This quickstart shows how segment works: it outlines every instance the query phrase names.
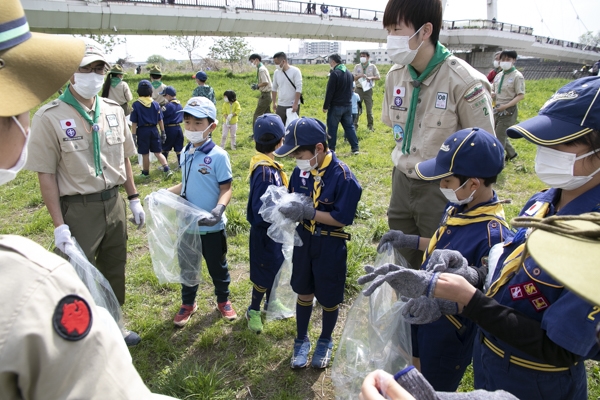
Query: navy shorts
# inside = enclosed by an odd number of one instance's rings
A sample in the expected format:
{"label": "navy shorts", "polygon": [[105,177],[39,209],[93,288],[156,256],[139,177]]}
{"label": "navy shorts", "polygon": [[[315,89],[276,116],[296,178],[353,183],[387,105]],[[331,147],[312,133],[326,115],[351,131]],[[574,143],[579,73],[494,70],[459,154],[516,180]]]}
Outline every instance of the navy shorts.
{"label": "navy shorts", "polygon": [[250,264],[250,279],[252,283],[266,288],[271,289],[276,275],[279,271],[284,259],[282,251],[282,244],[274,242],[267,234],[267,227],[251,226],[249,242]]}
{"label": "navy shorts", "polygon": [[297,229],[303,243],[302,247],[294,247],[293,260],[293,272],[291,280],[291,285],[295,293],[302,295],[314,294],[321,305],[325,307],[333,307],[343,302],[347,269],[347,251],[346,242],[343,238],[319,235],[313,235],[300,224]]}
{"label": "navy shorts", "polygon": [[181,152],[183,148],[184,140],[183,133],[180,126],[177,126],[165,127],[166,139],[165,143],[162,146],[162,151],[166,152],[173,150],[177,153]]}
{"label": "navy shorts", "polygon": [[138,127],[136,132],[137,138],[138,154],[149,154],[150,152],[154,153],[158,153],[162,152],[162,145],[160,137],[158,130],[155,125],[148,127]]}

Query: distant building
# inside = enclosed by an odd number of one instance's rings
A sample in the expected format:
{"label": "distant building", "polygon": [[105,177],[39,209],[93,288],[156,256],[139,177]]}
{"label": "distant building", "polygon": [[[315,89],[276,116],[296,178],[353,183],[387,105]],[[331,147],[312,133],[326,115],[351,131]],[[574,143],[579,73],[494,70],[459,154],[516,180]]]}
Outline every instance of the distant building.
{"label": "distant building", "polygon": [[301,47],[300,52],[306,56],[315,55],[329,55],[335,53],[339,54],[341,50],[341,46],[340,42],[322,41],[308,42],[304,41],[302,49]]}
{"label": "distant building", "polygon": [[370,55],[370,61],[376,64],[392,64],[394,63],[390,60],[385,47],[380,48],[372,49],[360,49],[348,50],[345,55],[347,64],[354,64],[354,61],[357,51],[367,51]]}

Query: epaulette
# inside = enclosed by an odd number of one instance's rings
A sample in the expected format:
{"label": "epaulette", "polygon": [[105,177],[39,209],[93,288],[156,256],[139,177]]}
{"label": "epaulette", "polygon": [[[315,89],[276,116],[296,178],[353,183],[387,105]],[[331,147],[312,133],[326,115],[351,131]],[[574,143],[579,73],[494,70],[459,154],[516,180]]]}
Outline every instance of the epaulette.
{"label": "epaulette", "polygon": [[387,75],[395,71],[397,71],[401,70],[407,66],[399,64],[394,64],[389,70]]}
{"label": "epaulette", "polygon": [[36,111],[35,115],[39,116],[43,115],[44,112],[52,108],[59,106],[61,102],[57,99],[55,99],[39,108],[38,111]]}
{"label": "epaulette", "polygon": [[101,97],[101,99],[105,102],[109,104],[114,105],[120,106],[117,102],[108,98]]}

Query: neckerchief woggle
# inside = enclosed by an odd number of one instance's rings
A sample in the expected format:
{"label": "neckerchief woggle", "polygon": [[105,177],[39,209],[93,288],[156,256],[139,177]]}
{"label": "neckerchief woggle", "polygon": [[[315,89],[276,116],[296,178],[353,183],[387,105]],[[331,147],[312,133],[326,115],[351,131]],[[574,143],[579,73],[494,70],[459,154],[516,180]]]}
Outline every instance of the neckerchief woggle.
{"label": "neckerchief woggle", "polygon": [[509,69],[505,71],[503,71],[499,84],[498,91],[497,93],[500,94],[504,78],[506,74],[509,74],[513,72],[516,68],[514,66]]}
{"label": "neckerchief woggle", "polygon": [[262,165],[269,166],[275,168],[279,172],[283,186],[287,187],[289,182],[286,174],[283,170],[283,165],[273,160],[265,154],[261,153],[257,153],[251,158],[250,163],[248,179],[249,180],[254,170],[258,167]]}
{"label": "neckerchief woggle", "polygon": [[[314,208],[317,209],[319,203],[319,199],[321,194],[321,189],[323,186],[322,178],[326,171],[326,169],[330,164],[332,160],[333,156],[331,151],[328,151],[326,155],[320,168],[316,168],[311,170],[310,172],[314,179],[313,186],[313,191],[312,196],[313,200]],[[311,219],[310,224],[310,230],[313,235],[315,231],[316,221]]]}
{"label": "neckerchief woggle", "polygon": [[408,63],[407,68],[413,80],[412,84],[414,87],[412,94],[408,111],[408,115],[402,147],[402,154],[410,154],[410,148],[414,123],[416,112],[416,108],[421,87],[421,83],[445,60],[452,54],[439,41],[436,45],[435,52],[424,71],[419,76],[413,66]]}
{"label": "neckerchief woggle", "polygon": [[102,174],[100,151],[99,134],[98,132],[100,128],[98,122],[101,113],[100,108],[100,97],[96,94],[95,103],[94,118],[92,119],[77,100],[73,96],[71,92],[70,85],[59,97],[60,100],[72,106],[90,125],[92,129],[93,149],[93,154],[95,171],[95,175],[98,176]]}

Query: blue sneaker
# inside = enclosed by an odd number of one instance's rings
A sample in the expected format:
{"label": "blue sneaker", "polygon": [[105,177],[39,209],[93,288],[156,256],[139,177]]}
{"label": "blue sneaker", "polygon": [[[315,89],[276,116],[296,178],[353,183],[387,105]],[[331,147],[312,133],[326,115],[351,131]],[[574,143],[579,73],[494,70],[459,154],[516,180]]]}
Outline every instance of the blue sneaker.
{"label": "blue sneaker", "polygon": [[331,359],[333,345],[333,341],[330,339],[319,339],[317,342],[316,348],[312,358],[311,366],[314,368],[321,369],[327,368]]}
{"label": "blue sneaker", "polygon": [[308,366],[308,354],[311,349],[311,344],[309,339],[305,337],[303,340],[297,339],[294,340],[294,345],[293,356],[291,362],[291,369],[299,369]]}

